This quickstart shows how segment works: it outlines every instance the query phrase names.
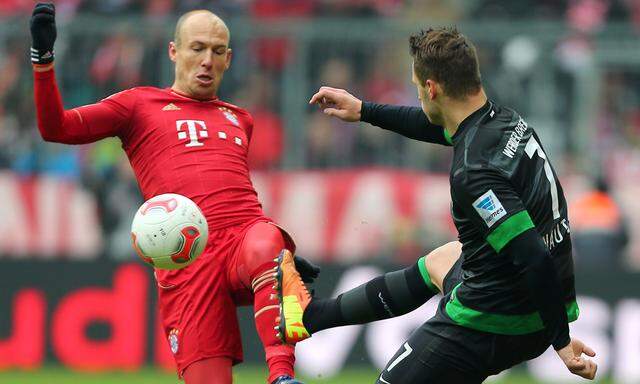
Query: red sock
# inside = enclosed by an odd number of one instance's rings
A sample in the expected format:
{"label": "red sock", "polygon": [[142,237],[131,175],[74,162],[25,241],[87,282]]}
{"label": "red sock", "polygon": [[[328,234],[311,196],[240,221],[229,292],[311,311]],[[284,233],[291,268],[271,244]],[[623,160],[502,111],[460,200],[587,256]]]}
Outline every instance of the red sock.
{"label": "red sock", "polygon": [[286,375],[294,377],[294,368],[295,358],[294,351],[295,347],[287,344],[279,344],[281,345],[267,347],[265,348],[267,364],[268,364],[270,374],[269,375],[268,382],[270,383],[280,376]]}
{"label": "red sock", "polygon": [[279,308],[277,298],[277,291],[273,288],[275,281],[274,272],[275,262],[263,265],[260,270],[264,271],[252,280],[252,288],[254,292],[254,304],[255,322],[257,331],[265,348],[266,359],[269,369],[269,374],[268,383],[270,383],[278,377],[284,375],[294,376],[294,364],[295,360],[294,351],[294,347],[283,343],[277,336],[277,332],[274,328],[276,325],[276,318],[279,314]]}

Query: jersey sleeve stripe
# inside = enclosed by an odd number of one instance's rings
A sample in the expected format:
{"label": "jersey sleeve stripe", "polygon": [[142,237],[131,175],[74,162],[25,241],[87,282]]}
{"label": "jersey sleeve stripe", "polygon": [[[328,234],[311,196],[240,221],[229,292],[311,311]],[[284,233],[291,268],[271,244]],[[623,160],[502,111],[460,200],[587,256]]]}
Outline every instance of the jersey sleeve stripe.
{"label": "jersey sleeve stripe", "polygon": [[427,286],[432,292],[436,294],[440,292],[438,288],[432,282],[426,266],[426,256],[422,256],[418,261],[418,265],[420,273],[421,274],[424,281]]}
{"label": "jersey sleeve stripe", "polygon": [[[451,292],[451,296],[445,307],[448,316],[457,324],[465,327],[485,332],[504,335],[521,335],[540,331],[545,328],[541,318],[539,312],[535,312],[526,314],[502,314],[485,312],[470,308],[460,301],[457,295],[457,291],[463,283],[459,283]],[[577,321],[580,313],[578,305],[575,299],[565,303],[565,306],[569,322]]]}
{"label": "jersey sleeve stripe", "polygon": [[526,210],[517,213],[508,218],[492,231],[487,237],[487,242],[493,247],[496,252],[500,252],[511,240],[527,230],[535,227],[535,226],[530,216]]}

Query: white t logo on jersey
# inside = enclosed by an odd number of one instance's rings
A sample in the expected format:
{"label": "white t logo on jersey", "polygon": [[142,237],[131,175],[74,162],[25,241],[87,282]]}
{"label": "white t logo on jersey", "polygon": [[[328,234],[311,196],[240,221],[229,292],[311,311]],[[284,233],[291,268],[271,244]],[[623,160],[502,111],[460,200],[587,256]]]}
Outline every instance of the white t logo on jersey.
{"label": "white t logo on jersey", "polygon": [[[198,138],[204,138],[208,137],[208,133],[207,128],[204,121],[194,120],[176,120],[176,125],[178,133],[178,138],[181,140],[187,139],[187,134],[190,141],[186,145],[186,147],[203,146],[204,144],[198,141]],[[182,129],[186,124],[186,132]]]}

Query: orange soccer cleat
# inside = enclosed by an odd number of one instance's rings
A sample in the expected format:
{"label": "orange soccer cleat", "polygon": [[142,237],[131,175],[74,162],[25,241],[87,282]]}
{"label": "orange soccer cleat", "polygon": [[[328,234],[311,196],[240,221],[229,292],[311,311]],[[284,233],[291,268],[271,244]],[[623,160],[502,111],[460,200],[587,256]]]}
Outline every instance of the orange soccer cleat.
{"label": "orange soccer cleat", "polygon": [[280,315],[277,321],[278,323],[275,328],[278,332],[278,337],[285,343],[294,344],[311,336],[305,327],[302,320],[304,312],[311,300],[311,296],[308,291],[299,273],[296,268],[293,254],[288,250],[284,248],[275,261],[277,262],[276,285],[280,308]]}

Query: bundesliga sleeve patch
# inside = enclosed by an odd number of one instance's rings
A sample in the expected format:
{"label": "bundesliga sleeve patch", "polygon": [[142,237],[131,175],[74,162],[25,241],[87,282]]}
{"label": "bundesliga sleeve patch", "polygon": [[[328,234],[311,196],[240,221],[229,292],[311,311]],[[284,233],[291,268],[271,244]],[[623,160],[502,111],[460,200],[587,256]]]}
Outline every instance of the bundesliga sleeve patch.
{"label": "bundesliga sleeve patch", "polygon": [[507,214],[505,209],[493,191],[489,190],[473,202],[473,206],[480,216],[485,222],[489,228],[496,222]]}

